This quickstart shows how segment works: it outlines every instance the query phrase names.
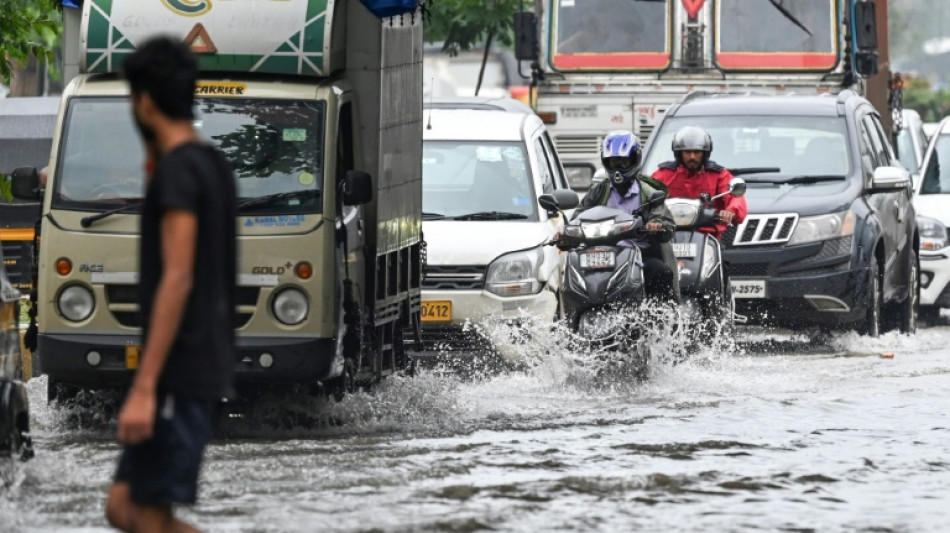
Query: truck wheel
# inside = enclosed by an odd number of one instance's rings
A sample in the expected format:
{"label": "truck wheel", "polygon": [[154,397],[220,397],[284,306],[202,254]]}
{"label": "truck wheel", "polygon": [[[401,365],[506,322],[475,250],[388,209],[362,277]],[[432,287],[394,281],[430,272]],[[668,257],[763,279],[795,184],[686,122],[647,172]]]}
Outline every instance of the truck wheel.
{"label": "truck wheel", "polygon": [[48,377],[47,394],[47,402],[52,403],[57,402],[61,407],[71,402],[74,402],[81,392],[81,388],[74,386],[65,384]]}
{"label": "truck wheel", "polygon": [[919,317],[919,292],[920,288],[919,279],[919,259],[916,251],[911,251],[910,258],[909,279],[907,280],[908,294],[904,301],[900,304],[899,321],[899,328],[902,334],[912,334],[916,333]]}
{"label": "truck wheel", "polygon": [[880,336],[882,327],[883,303],[883,298],[882,289],[880,281],[880,267],[876,259],[872,257],[868,272],[868,286],[867,291],[868,295],[866,316],[864,323],[861,327],[861,333],[871,337],[876,337]]}

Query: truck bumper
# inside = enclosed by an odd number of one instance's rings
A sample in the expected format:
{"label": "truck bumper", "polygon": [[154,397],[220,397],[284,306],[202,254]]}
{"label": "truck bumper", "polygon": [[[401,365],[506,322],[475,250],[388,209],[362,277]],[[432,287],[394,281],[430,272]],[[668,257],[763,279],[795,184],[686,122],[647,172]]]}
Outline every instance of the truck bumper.
{"label": "truck bumper", "polygon": [[[852,327],[864,320],[866,316],[867,286],[868,269],[847,270],[847,271],[796,277],[788,276],[766,278],[766,298],[736,298],[736,313],[747,317],[749,324],[789,327],[814,326],[828,326],[836,328]],[[739,282],[749,278],[733,277],[734,281]]]}
{"label": "truck bumper", "polygon": [[[124,387],[130,383],[134,370],[127,368],[125,352],[127,346],[138,345],[142,340],[137,336],[101,335],[67,335],[40,335],[38,341],[40,371],[46,374],[53,380],[67,384],[90,388]],[[239,383],[313,383],[330,377],[335,353],[335,341],[331,339],[319,339],[238,337],[236,341],[237,347],[237,359],[235,369],[235,381]],[[100,361],[96,366],[89,363],[88,356],[92,351],[98,352]],[[271,356],[273,363],[267,368],[262,367],[261,358],[265,353]]]}

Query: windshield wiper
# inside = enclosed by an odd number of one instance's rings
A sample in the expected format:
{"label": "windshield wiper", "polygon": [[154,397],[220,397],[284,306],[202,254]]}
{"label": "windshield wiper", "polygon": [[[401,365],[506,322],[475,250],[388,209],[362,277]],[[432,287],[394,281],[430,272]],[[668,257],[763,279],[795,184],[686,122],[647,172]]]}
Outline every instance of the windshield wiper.
{"label": "windshield wiper", "polygon": [[476,212],[452,217],[453,220],[484,220],[488,221],[495,220],[523,220],[528,218],[527,215],[515,213],[494,211],[485,211],[481,212]]}
{"label": "windshield wiper", "polygon": [[806,32],[809,36],[813,36],[812,32],[801,22],[785,8],[783,4],[785,0],[769,0],[769,2],[789,20],[801,29]]}
{"label": "windshield wiper", "polygon": [[777,173],[782,171],[779,167],[746,167],[744,168],[740,168],[728,169],[733,176],[747,175],[749,174],[772,173]]}
{"label": "windshield wiper", "polygon": [[90,227],[93,223],[110,216],[116,214],[132,210],[143,205],[143,201],[137,201],[137,202],[125,205],[121,207],[84,217],[80,221],[81,226],[85,228]]}
{"label": "windshield wiper", "polygon": [[446,218],[445,214],[438,213],[426,212],[422,212],[422,216],[423,220],[441,220]]}
{"label": "windshield wiper", "polygon": [[831,181],[842,181],[848,178],[843,175],[800,175],[782,179],[757,179],[749,178],[745,180],[748,183],[782,184],[801,184]]}
{"label": "windshield wiper", "polygon": [[255,207],[272,204],[281,200],[294,199],[300,199],[312,197],[315,198],[320,197],[321,191],[314,189],[306,189],[273,194],[248,199],[238,203],[236,208],[239,210],[250,207]]}

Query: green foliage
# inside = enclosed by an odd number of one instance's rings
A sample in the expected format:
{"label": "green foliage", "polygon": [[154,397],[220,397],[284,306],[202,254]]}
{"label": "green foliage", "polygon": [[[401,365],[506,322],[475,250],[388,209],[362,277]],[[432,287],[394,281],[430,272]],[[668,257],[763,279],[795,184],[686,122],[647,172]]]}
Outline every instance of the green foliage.
{"label": "green foliage", "polygon": [[950,115],[950,92],[944,89],[937,91],[933,90],[928,80],[924,78],[913,78],[905,82],[903,108],[916,110],[924,122],[938,122],[943,118]]}
{"label": "green foliage", "polygon": [[3,0],[0,10],[0,83],[9,84],[13,75],[13,65],[11,60],[24,63],[33,55],[42,63],[53,64],[53,47],[62,30],[62,19],[55,0]]}
{"label": "green foliage", "polygon": [[0,172],[0,203],[9,203],[13,201],[12,188],[12,183],[9,177]]}
{"label": "green foliage", "polygon": [[[443,50],[449,51],[470,49],[482,45],[490,36],[502,45],[508,47],[513,46],[514,41],[513,28],[514,15],[518,12],[522,4],[522,0],[429,0],[427,9],[428,15],[424,25],[424,37],[427,42],[443,42]],[[523,2],[527,9],[531,9],[534,2]]]}

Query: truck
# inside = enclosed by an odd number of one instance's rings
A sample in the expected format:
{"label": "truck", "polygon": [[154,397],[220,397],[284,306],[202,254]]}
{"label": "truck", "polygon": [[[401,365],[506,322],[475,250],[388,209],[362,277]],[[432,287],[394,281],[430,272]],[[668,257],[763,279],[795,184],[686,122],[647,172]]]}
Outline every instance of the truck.
{"label": "truck", "polygon": [[66,75],[78,70],[62,94],[45,188],[25,177],[12,185],[19,197],[43,196],[38,269],[38,366],[48,376],[50,400],[66,400],[84,389],[126,388],[138,363],[142,340],[137,293],[139,222],[144,183],[144,152],[132,118],[127,84],[118,76],[124,59],[149,37],[159,33],[182,39],[197,56],[200,73],[196,90],[195,127],[203,139],[222,150],[234,169],[238,195],[237,359],[235,363],[238,390],[266,387],[341,395],[409,367],[404,338],[418,333],[424,248],[421,232],[422,69],[422,16],[417,8],[382,18],[370,11],[371,0],[245,0],[240,2],[107,0],[85,0],[79,10],[65,9]]}
{"label": "truck", "polygon": [[599,147],[606,132],[616,129],[630,129],[645,143],[667,107],[689,92],[781,94],[837,93],[849,88],[868,98],[890,124],[889,110],[895,107],[887,67],[887,0],[680,0],[536,0],[533,10],[516,14],[516,57],[530,62],[534,101],[538,115],[547,122],[573,188],[586,189],[600,164]]}

